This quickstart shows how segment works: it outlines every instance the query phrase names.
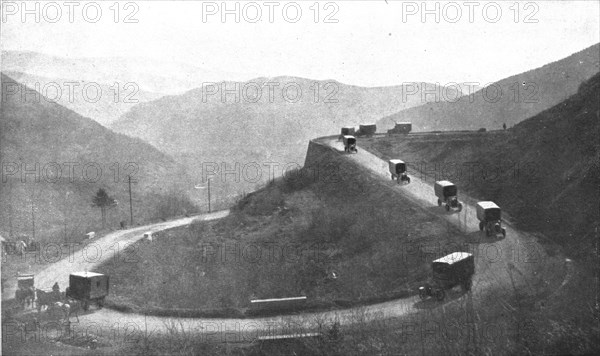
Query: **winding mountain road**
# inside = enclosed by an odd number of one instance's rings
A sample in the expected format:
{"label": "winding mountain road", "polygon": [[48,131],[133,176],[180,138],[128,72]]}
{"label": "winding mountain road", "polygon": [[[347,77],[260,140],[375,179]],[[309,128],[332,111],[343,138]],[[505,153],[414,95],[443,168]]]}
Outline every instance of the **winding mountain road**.
{"label": "winding mountain road", "polygon": [[[462,230],[465,235],[465,245],[475,256],[476,268],[471,295],[474,301],[487,293],[504,293],[515,288],[535,288],[541,283],[553,283],[560,285],[566,275],[565,261],[559,258],[549,257],[533,237],[506,223],[507,237],[488,238],[479,230],[473,200],[459,193],[464,208],[461,212],[447,212],[436,204],[432,183],[413,175],[409,185],[399,185],[390,180],[387,162],[360,148],[357,154],[345,154],[342,145],[334,137],[317,139],[314,143],[327,146],[363,166],[382,179],[381,184],[389,189],[391,193],[404,195],[416,204]],[[76,333],[89,330],[127,342],[142,333],[159,334],[168,334],[170,326],[176,326],[210,340],[234,342],[247,342],[259,335],[289,333],[285,330],[311,331],[317,329],[317,322],[337,320],[342,325],[354,324],[359,314],[362,321],[399,317],[423,311],[425,302],[434,309],[439,305],[460,307],[462,295],[454,296],[449,292],[447,300],[442,303],[420,301],[417,296],[363,307],[303,314],[246,319],[194,318],[179,318],[148,316],[120,312],[105,308],[100,310],[93,308],[88,312],[79,316],[80,322],[72,324]],[[123,247],[139,240],[145,231],[158,231],[189,224],[193,221],[218,219],[227,215],[228,211],[209,214],[115,232],[95,241],[95,245],[101,252],[101,256],[95,257],[96,248],[73,258],[66,258],[49,266],[36,276],[36,286],[49,289],[56,280],[62,286],[68,285],[68,274],[77,270],[90,270],[110,258],[115,258],[116,251],[123,251]]]}

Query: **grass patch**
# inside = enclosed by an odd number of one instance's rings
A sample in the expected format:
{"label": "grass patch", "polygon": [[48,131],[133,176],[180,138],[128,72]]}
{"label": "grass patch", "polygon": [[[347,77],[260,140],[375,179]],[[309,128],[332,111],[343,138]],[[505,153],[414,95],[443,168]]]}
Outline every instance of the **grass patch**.
{"label": "grass patch", "polygon": [[[308,169],[290,172],[283,178],[269,183],[266,187],[242,198],[227,218],[212,222],[197,222],[188,227],[170,230],[152,242],[139,242],[138,257],[135,263],[108,262],[97,270],[111,276],[111,305],[158,315],[172,315],[180,312],[187,316],[225,316],[231,314],[241,316],[248,307],[250,299],[279,298],[307,295],[307,310],[350,307],[408,296],[429,276],[429,264],[432,259],[453,251],[461,240],[460,232],[395,194],[391,194],[384,182],[369,175],[343,157],[322,152],[324,162],[333,159],[337,168],[330,171],[325,178]],[[441,242],[438,236],[446,236]]]}

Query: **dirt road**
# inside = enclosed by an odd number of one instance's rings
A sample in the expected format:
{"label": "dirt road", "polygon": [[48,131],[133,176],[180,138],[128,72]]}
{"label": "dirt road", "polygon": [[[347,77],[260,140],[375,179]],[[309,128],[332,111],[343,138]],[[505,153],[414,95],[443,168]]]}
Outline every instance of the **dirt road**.
{"label": "dirt road", "polygon": [[466,236],[465,245],[460,247],[467,251],[474,253],[476,261],[476,275],[473,281],[474,289],[479,290],[484,289],[490,286],[499,289],[513,289],[513,284],[518,288],[525,284],[530,284],[532,280],[540,278],[539,274],[543,272],[556,263],[562,265],[565,261],[551,259],[533,236],[518,230],[504,221],[503,224],[506,228],[506,235],[504,239],[500,233],[494,237],[486,237],[484,232],[479,231],[479,221],[476,216],[475,200],[461,193],[459,188],[459,198],[462,202],[463,208],[461,212],[452,209],[448,212],[443,207],[437,207],[437,198],[434,193],[432,179],[419,174],[410,174],[411,184],[397,184],[397,181],[392,181],[387,162],[359,147],[358,153],[346,154],[343,149],[343,145],[334,138],[328,138],[319,141],[337,150],[352,160],[367,168],[376,175],[389,181],[388,185],[390,189],[409,198],[416,204],[444,219],[449,223],[459,228]]}
{"label": "dirt road", "polygon": [[[472,199],[461,196],[464,207],[462,212],[446,212],[444,208],[438,207],[431,183],[412,176],[409,185],[398,185],[390,180],[387,163],[359,147],[358,154],[346,154],[348,158],[362,165],[383,179],[382,184],[395,193],[404,195],[420,206],[464,231],[466,238],[464,246],[457,246],[457,250],[467,249],[475,254],[476,270],[471,294],[474,300],[480,298],[484,293],[511,292],[519,288],[538,288],[540,283],[561,283],[564,277],[564,261],[547,256],[541,246],[530,236],[508,225],[506,237],[489,238],[479,230]],[[292,331],[316,330],[318,322],[338,320],[342,325],[352,324],[359,319],[365,321],[403,316],[421,311],[422,303],[417,296],[354,309],[252,319],[204,319],[153,317],[119,312],[107,309],[92,309],[80,318],[80,323],[72,325],[78,333],[93,330],[126,342],[145,334],[167,334],[171,326],[194,333],[208,340],[236,342],[250,341],[258,335],[288,333]],[[147,226],[108,235],[96,242],[103,255],[96,257],[94,248],[89,250],[74,261],[64,260],[50,266],[36,277],[36,284],[48,288],[57,280],[61,286],[66,286],[69,272],[76,270],[89,270],[98,264],[113,257],[127,245],[139,239],[144,231],[158,231],[172,227],[185,225],[196,219],[210,220],[225,216],[227,211],[203,216]],[[343,154],[343,148],[336,138],[318,140]],[[449,307],[460,304],[461,297],[449,298],[442,305]],[[440,305],[433,303],[431,307],[436,308]]]}

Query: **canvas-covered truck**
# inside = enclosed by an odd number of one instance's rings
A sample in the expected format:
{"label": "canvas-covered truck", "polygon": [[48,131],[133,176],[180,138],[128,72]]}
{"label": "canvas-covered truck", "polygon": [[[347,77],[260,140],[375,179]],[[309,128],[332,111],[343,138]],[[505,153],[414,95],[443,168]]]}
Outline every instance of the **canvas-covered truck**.
{"label": "canvas-covered truck", "polygon": [[356,145],[356,140],[355,136],[347,135],[343,137],[344,151],[349,153],[354,152],[358,152]]}
{"label": "canvas-covered truck", "polygon": [[434,185],[434,191],[437,198],[438,206],[442,206],[443,203],[447,212],[451,208],[456,209],[460,212],[462,209],[462,203],[458,200],[457,195],[457,189],[456,185],[451,182],[446,180],[436,181]]}
{"label": "canvas-covered truck", "polygon": [[372,123],[364,123],[359,125],[359,129],[357,133],[355,134],[358,136],[371,136],[375,134],[377,130],[377,128],[376,124]]}
{"label": "canvas-covered truck", "polygon": [[412,123],[410,122],[399,122],[395,123],[395,127],[392,129],[388,130],[388,134],[392,135],[397,134],[407,134],[411,132],[412,128]]}
{"label": "canvas-covered truck", "polygon": [[341,132],[339,138],[338,136],[338,141],[340,141],[342,140],[344,136],[351,136],[355,135],[356,131],[354,126],[346,126],[341,128]]}
{"label": "canvas-covered truck", "polygon": [[410,178],[407,174],[407,166],[405,162],[401,160],[397,159],[389,160],[389,170],[391,174],[391,178],[392,180],[396,179],[398,183],[403,182],[410,183]]}
{"label": "canvas-covered truck", "polygon": [[73,299],[81,301],[84,310],[88,310],[90,303],[95,302],[99,308],[103,307],[105,299],[109,292],[109,276],[103,274],[92,272],[76,272],[69,275],[69,286],[66,291],[66,296]]}
{"label": "canvas-covered truck", "polygon": [[466,252],[455,252],[438,259],[432,261],[432,270],[433,274],[432,283],[419,287],[419,296],[423,301],[429,297],[435,297],[438,301],[442,301],[445,297],[445,291],[460,285],[464,291],[470,291],[472,284],[472,279],[475,269],[474,256]]}
{"label": "canvas-covered truck", "polygon": [[494,202],[488,201],[482,201],[477,203],[476,208],[477,217],[479,221],[479,227],[480,231],[485,230],[487,236],[494,234],[502,233],[503,236],[506,236],[506,229],[502,227],[501,210]]}

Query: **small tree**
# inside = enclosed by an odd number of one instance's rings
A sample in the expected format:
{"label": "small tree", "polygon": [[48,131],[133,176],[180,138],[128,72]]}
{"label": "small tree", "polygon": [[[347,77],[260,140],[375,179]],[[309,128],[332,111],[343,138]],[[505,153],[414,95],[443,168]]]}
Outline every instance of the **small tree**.
{"label": "small tree", "polygon": [[93,198],[92,206],[100,208],[101,211],[103,228],[105,228],[106,224],[106,209],[114,206],[117,204],[116,200],[109,196],[104,189],[100,188],[96,194]]}

